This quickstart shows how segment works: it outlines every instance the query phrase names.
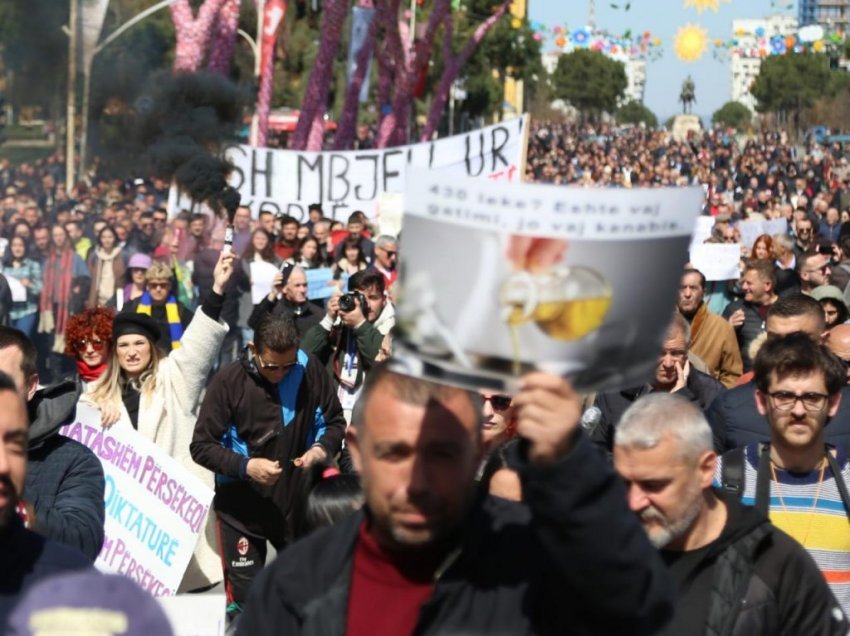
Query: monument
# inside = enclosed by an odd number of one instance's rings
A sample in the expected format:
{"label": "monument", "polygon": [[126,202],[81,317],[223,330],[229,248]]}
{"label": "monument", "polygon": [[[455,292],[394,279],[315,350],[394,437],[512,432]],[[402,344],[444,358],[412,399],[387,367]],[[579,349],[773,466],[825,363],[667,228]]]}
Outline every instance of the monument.
{"label": "monument", "polygon": [[695,84],[690,74],[682,84],[679,100],[683,106],[683,114],[677,115],[674,120],[672,130],[673,139],[678,142],[687,140],[691,132],[698,134],[702,131],[701,121],[698,116],[692,114],[692,106],[696,101]]}

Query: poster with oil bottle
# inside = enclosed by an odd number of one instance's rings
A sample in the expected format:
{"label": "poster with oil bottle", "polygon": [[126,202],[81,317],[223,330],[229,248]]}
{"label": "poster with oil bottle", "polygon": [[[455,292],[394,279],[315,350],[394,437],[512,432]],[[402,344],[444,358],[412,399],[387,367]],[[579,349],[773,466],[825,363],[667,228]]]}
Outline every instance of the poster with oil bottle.
{"label": "poster with oil bottle", "polygon": [[568,376],[578,390],[606,390],[638,385],[652,376],[664,332],[676,303],[678,287],[695,221],[702,207],[703,193],[699,187],[638,189],[588,188],[533,184],[517,184],[462,178],[447,180],[444,176],[410,169],[406,180],[395,346],[394,367],[402,372],[470,387],[512,391],[520,375],[535,368]]}

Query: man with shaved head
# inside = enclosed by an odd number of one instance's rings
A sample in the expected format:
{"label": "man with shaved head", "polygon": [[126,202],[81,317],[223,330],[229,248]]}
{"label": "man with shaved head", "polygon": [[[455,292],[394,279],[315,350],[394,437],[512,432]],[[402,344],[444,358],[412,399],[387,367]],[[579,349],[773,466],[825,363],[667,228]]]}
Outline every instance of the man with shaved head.
{"label": "man with shaved head", "polygon": [[840,359],[847,371],[848,383],[850,385],[850,325],[846,324],[841,324],[833,328],[828,332],[825,342],[830,351]]}

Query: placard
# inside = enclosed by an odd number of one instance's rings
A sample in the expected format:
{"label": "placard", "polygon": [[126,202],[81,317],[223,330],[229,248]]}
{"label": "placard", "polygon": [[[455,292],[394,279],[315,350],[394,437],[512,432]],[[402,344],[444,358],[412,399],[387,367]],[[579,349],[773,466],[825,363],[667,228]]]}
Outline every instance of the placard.
{"label": "placard", "polygon": [[704,244],[691,247],[690,253],[691,265],[702,273],[708,281],[714,281],[737,280],[740,276],[741,246],[737,244]]}
{"label": "placard", "polygon": [[333,268],[318,268],[305,270],[308,287],[308,299],[315,300],[330,298],[338,291],[347,292],[347,282],[350,274],[343,273],[338,280],[334,280],[334,272]]}
{"label": "placard", "polygon": [[116,425],[108,429],[102,428],[100,411],[86,404],[79,402],[74,423],[63,426],[59,432],[91,449],[102,463],[105,477],[105,507],[106,511],[104,544],[94,566],[103,571],[122,574],[130,577],[153,596],[175,595],[206,521],[214,492],[169,455],[129,426]]}
{"label": "placard", "polygon": [[519,375],[534,368],[569,376],[577,390],[606,390],[641,385],[655,369],[660,343],[672,314],[694,224],[704,199],[701,188],[613,189],[498,183],[457,177],[450,180],[426,171],[408,170],[405,194],[404,245],[396,328],[397,352],[392,364],[401,372],[480,388],[514,390]]}
{"label": "placard", "polygon": [[256,305],[262,301],[271,291],[274,278],[280,271],[278,267],[266,261],[252,261],[250,264],[251,288],[252,303]]}

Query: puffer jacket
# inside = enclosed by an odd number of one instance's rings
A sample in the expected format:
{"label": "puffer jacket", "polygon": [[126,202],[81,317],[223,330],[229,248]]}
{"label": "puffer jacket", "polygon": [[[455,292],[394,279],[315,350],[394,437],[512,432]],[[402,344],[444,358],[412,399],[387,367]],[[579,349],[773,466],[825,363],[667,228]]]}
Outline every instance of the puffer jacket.
{"label": "puffer jacket", "polygon": [[59,429],[64,425],[72,422],[76,412],[76,406],[82,390],[79,380],[65,380],[58,383],[39,389],[28,405],[30,418],[28,464],[23,498],[34,506],[36,520],[34,529],[49,538],[78,549],[93,562],[100,551],[104,536],[104,475],[101,462],[89,448],[60,434]]}

